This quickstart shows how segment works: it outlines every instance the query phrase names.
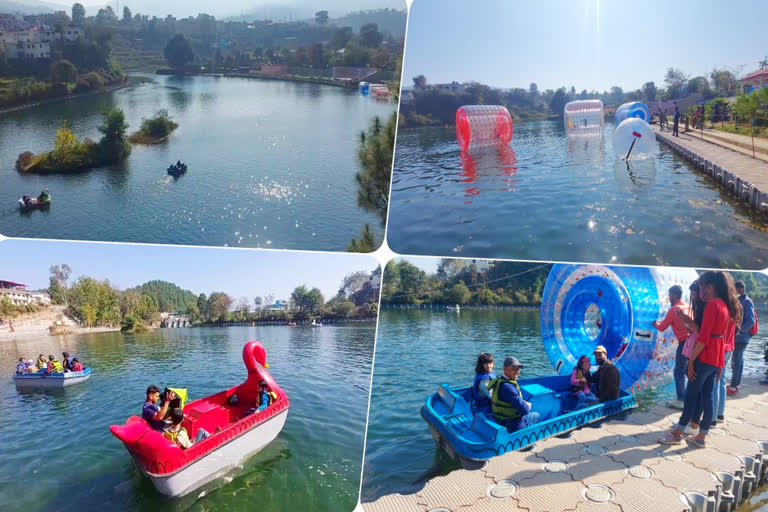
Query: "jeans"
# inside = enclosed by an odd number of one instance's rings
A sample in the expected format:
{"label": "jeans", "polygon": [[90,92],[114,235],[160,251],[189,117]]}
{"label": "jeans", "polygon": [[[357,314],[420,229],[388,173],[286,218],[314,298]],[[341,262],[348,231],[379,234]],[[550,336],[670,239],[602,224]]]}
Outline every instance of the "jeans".
{"label": "jeans", "polygon": [[521,429],[528,427],[541,421],[540,413],[533,411],[519,419],[509,420],[496,420],[510,432],[514,432]]}
{"label": "jeans", "polygon": [[691,420],[697,420],[696,416],[700,410],[703,411],[703,418],[700,424],[699,430],[701,434],[707,435],[713,418],[714,406],[714,390],[715,382],[719,368],[702,362],[698,358],[694,363],[694,370],[696,374],[695,380],[689,380],[686,388],[684,408],[676,428],[683,430]]}
{"label": "jeans", "polygon": [[735,344],[735,348],[733,352],[732,368],[731,387],[738,387],[741,383],[743,371],[743,358],[744,352],[748,344],[748,340],[746,343],[742,342],[738,342]]}
{"label": "jeans", "polygon": [[197,431],[194,441],[194,443],[196,443],[210,436],[210,432],[209,434],[205,429],[201,428]]}
{"label": "jeans", "polygon": [[686,378],[688,359],[683,353],[684,342],[680,342],[678,346],[676,353],[674,372],[674,378],[677,397],[677,400],[684,401],[685,397]]}
{"label": "jeans", "polygon": [[577,403],[575,408],[576,410],[581,409],[598,402],[600,400],[594,394],[590,393],[588,394],[583,392],[579,392],[576,394],[577,398]]}
{"label": "jeans", "polygon": [[724,366],[720,380],[716,383],[716,387],[714,395],[715,397],[715,405],[714,409],[718,416],[724,416],[725,403],[727,394],[726,391],[726,370],[730,361],[734,351],[730,351],[724,353]]}

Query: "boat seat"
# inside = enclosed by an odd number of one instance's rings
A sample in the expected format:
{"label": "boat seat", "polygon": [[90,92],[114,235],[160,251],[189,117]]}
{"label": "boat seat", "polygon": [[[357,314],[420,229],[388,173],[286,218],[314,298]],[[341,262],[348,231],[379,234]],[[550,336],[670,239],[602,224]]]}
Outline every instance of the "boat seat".
{"label": "boat seat", "polygon": [[484,440],[490,442],[496,442],[498,433],[504,428],[496,424],[492,424],[481,414],[476,414],[473,419],[470,428],[475,433]]}
{"label": "boat seat", "polygon": [[204,402],[195,405],[186,412],[183,424],[191,438],[196,434],[198,429],[203,428],[211,434],[215,432],[217,427],[224,428],[229,424],[229,411],[223,406],[210,402]]}
{"label": "boat seat", "polygon": [[461,396],[444,384],[439,387],[438,392],[439,399],[452,414],[445,416],[446,420],[466,415],[467,419],[473,416],[469,405]]}

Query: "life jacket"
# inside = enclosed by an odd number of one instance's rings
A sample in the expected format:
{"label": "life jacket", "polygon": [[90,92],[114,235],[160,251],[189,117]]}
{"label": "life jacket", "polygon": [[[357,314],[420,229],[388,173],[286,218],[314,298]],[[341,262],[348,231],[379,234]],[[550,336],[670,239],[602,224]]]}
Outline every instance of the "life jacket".
{"label": "life jacket", "polygon": [[270,398],[270,404],[275,402],[276,401],[278,397],[277,393],[273,391],[269,391],[268,394]]}
{"label": "life jacket", "polygon": [[179,434],[185,429],[182,427],[177,431],[172,431],[168,429],[163,430],[163,433],[164,437],[174,443],[176,443],[176,440]]}
{"label": "life jacket", "polygon": [[522,414],[508,402],[504,401],[500,398],[500,388],[503,383],[511,383],[517,388],[518,393],[522,395],[518,383],[514,380],[508,379],[505,377],[499,377],[492,381],[488,388],[492,396],[492,410],[494,417],[500,420],[512,420],[521,418]]}
{"label": "life jacket", "polygon": [[50,370],[50,373],[63,373],[64,369],[60,361],[54,359],[53,361],[49,361],[49,366],[53,364],[53,370]]}

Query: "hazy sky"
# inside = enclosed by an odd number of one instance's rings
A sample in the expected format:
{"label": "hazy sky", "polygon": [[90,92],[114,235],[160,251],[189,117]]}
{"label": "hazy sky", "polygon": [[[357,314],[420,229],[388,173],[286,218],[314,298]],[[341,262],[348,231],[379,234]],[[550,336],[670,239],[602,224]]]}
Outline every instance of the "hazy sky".
{"label": "hazy sky", "polygon": [[377,262],[371,256],[342,253],[335,254],[183,247],[15,240],[0,241],[0,279],[23,283],[32,289],[47,288],[50,265],[67,263],[72,269],[72,278],[84,275],[99,279],[107,279],[121,289],[130,288],[151,280],[163,280],[171,282],[196,294],[222,291],[237,299],[242,296],[250,298],[274,294],[276,299],[288,299],[295,286],[304,284],[320,289],[327,300],[336,294],[343,278],[349,273],[360,270],[371,272],[377,268]]}
{"label": "hazy sky", "polygon": [[[312,17],[314,13],[320,10],[327,10],[332,18],[342,16],[352,11],[382,8],[390,8],[405,9],[405,0],[264,0],[260,1],[246,0],[223,0],[216,2],[205,0],[120,0],[118,10],[121,17],[123,7],[128,6],[135,15],[136,12],[165,17],[168,13],[178,17],[194,16],[201,12],[220,17],[230,16],[252,11],[269,16],[274,16],[278,13],[282,13],[284,8],[290,8],[294,19]],[[103,0],[80,0],[90,15],[106,5],[110,5],[115,9],[117,3]],[[68,11],[74,2],[55,0],[49,0],[43,3],[65,5]],[[34,4],[36,0],[28,0],[24,3]]]}
{"label": "hazy sky", "polygon": [[608,90],[613,84],[628,90],[640,88],[648,80],[662,86],[667,67],[678,67],[693,76],[707,74],[715,67],[744,65],[743,75],[755,70],[768,51],[764,44],[765,22],[768,18],[768,2],[757,0],[728,4],[713,0],[648,0],[641,2],[595,0],[545,0],[534,2],[503,0],[479,0],[470,4],[464,0],[415,0],[410,9],[403,78],[405,84],[411,85],[413,76],[424,74],[430,83],[460,82],[473,80],[502,88],[527,87],[534,81],[541,90],[575,86],[577,90]]}

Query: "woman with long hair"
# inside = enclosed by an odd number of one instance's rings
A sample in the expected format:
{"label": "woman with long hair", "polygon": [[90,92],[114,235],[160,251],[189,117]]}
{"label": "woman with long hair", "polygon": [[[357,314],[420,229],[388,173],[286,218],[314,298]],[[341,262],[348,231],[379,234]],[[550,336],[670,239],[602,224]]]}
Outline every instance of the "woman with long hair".
{"label": "woman with long hair", "polygon": [[698,434],[687,440],[699,447],[706,447],[706,437],[713,419],[715,403],[714,390],[716,381],[722,377],[722,372],[725,365],[724,357],[726,338],[733,325],[738,325],[741,317],[741,310],[730,275],[721,271],[714,272],[710,271],[701,275],[698,281],[700,290],[706,303],[702,316],[695,347],[688,363],[688,382],[684,407],[679,422],[671,432],[658,441],[663,444],[677,444],[681,442],[683,431],[690,421],[695,418],[699,408],[703,408],[703,415]]}

